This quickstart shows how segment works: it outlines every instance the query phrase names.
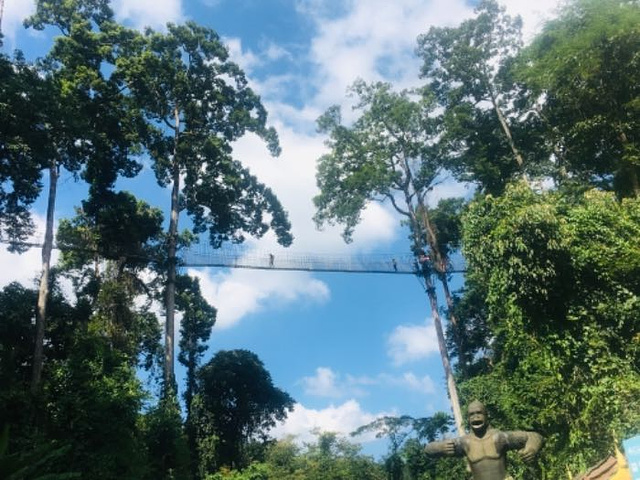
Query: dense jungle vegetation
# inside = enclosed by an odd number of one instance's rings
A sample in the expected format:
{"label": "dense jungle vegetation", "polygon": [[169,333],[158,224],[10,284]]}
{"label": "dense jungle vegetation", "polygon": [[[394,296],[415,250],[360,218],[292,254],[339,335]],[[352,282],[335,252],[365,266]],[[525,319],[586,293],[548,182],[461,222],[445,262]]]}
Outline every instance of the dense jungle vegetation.
{"label": "dense jungle vegetation", "polygon": [[[233,157],[231,143],[248,131],[257,134],[275,156],[280,150],[277,133],[266,125],[267,112],[215,32],[194,23],[170,25],[165,33],[133,31],[116,22],[107,0],[37,1],[37,12],[25,22],[30,29],[55,28],[59,33],[46,56],[31,63],[20,54],[0,57],[0,240],[19,252],[33,230],[32,202],[48,194],[47,226],[38,288],[12,283],[0,291],[0,478],[13,479],[367,480],[451,480],[468,478],[462,461],[427,459],[420,445],[460,429],[464,411],[454,407],[478,398],[488,406],[495,427],[538,430],[547,440],[538,462],[532,466],[513,461],[514,479],[557,479],[576,474],[610,454],[618,441],[640,433],[640,3],[636,0],[572,0],[524,47],[519,18],[510,18],[494,0],[480,1],[474,17],[454,27],[432,28],[418,38],[416,52],[422,63],[420,89],[398,92],[391,84],[355,82],[358,118],[344,125],[339,107],[331,107],[318,120],[319,131],[327,135],[328,153],[318,160],[315,222],[341,224],[348,242],[369,200],[389,201],[410,231],[407,247],[415,254],[435,319],[445,318],[442,352],[455,417],[442,413],[429,418],[385,417],[359,429],[388,439],[389,451],[381,461],[362,454],[357,444],[329,432],[316,432],[316,441],[302,447],[290,439],[274,441],[268,431],[293,408],[294,398],[276,386],[260,358],[246,349],[206,353],[217,310],[204,299],[198,281],[179,272],[179,251],[203,233],[214,246],[273,230],[282,246],[293,242],[288,217],[274,193]],[[163,210],[116,188],[117,179],[139,174],[142,155],[150,160],[159,184],[172,190],[166,231]],[[59,263],[51,265],[57,180],[64,169],[89,186],[75,217],[61,220],[55,240],[63,251]],[[473,197],[428,204],[427,195],[446,174],[475,186]],[[468,266],[463,291],[449,291],[448,257],[461,250]],[[174,312],[182,316],[178,359],[187,373],[180,400],[174,374]],[[164,333],[151,305],[160,301],[167,313]],[[63,296],[60,280],[72,281],[77,298]],[[191,231],[177,231],[179,214],[189,217]],[[139,373],[156,379],[157,388],[149,392]],[[437,282],[445,293],[444,310],[435,295]]]}

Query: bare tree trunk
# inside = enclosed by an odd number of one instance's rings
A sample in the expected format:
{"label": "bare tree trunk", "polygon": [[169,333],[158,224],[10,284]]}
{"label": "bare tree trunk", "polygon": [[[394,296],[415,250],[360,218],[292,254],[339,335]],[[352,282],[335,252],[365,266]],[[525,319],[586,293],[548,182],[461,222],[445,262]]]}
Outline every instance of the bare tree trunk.
{"label": "bare tree trunk", "polygon": [[[454,419],[458,433],[461,436],[465,434],[457,389],[451,366],[446,344],[446,342],[438,309],[437,297],[431,273],[427,272],[423,272],[426,290],[429,300],[434,323],[436,331],[439,349],[447,383],[447,387]],[[412,211],[411,214],[412,228],[416,247],[423,247],[423,243],[420,232],[425,231],[427,238],[427,242],[434,254],[439,256],[435,263],[441,262],[440,253],[437,248],[436,234],[432,227],[425,205],[420,200],[418,208],[418,212]]]}
{"label": "bare tree trunk", "polygon": [[640,183],[638,177],[637,167],[635,165],[631,165],[630,172],[630,176],[632,187],[633,192],[635,197],[639,197],[640,195]]}
{"label": "bare tree trunk", "polygon": [[175,118],[175,140],[173,158],[171,205],[168,244],[168,276],[166,290],[166,312],[165,335],[165,361],[164,370],[165,392],[172,391],[174,386],[174,349],[175,291],[177,261],[176,257],[179,207],[180,179],[180,168],[178,160],[178,146],[180,122],[179,111],[176,105],[174,112]]}
{"label": "bare tree trunk", "polygon": [[490,78],[487,74],[487,79],[489,87],[489,92],[493,108],[497,116],[510,148],[520,169],[523,169],[524,165],[524,160],[515,143],[509,126],[503,113],[498,103],[497,95],[495,93],[492,85],[489,79]]}
{"label": "bare tree trunk", "polygon": [[[453,300],[449,288],[446,274],[447,268],[447,260],[440,251],[436,233],[431,222],[426,205],[421,205],[422,222],[427,234],[427,240],[435,258],[434,264],[440,281],[442,285],[447,305],[447,317],[456,330],[459,322],[453,310]],[[463,357],[463,349],[460,340],[456,334],[454,339],[458,353],[458,357],[461,361],[460,366],[464,369],[465,365],[462,361]]]}
{"label": "bare tree trunk", "polygon": [[513,139],[512,134],[502,111],[497,103],[496,99],[492,95],[492,100],[493,106],[502,128],[508,143],[519,167],[522,169],[524,165],[524,161],[521,154],[517,148]]}
{"label": "bare tree trunk", "polygon": [[438,277],[442,285],[447,307],[447,316],[452,325],[456,328],[456,332],[454,334],[454,339],[458,353],[458,366],[463,375],[466,375],[467,369],[466,361],[464,359],[464,351],[458,329],[459,322],[455,313],[453,299],[449,287],[446,273],[440,273]]}
{"label": "bare tree trunk", "polygon": [[54,218],[57,186],[59,175],[59,171],[56,162],[52,160],[49,169],[49,178],[50,182],[47,208],[47,212],[44,243],[42,250],[42,269],[40,281],[36,313],[36,332],[31,387],[32,393],[37,393],[40,387],[44,360],[43,355],[43,350],[46,322],[46,308],[49,297],[49,287],[51,255],[53,247],[53,240]]}
{"label": "bare tree trunk", "polygon": [[430,303],[432,314],[437,335],[439,349],[447,383],[448,392],[456,426],[459,435],[461,436],[465,434],[457,389],[448,354],[443,329],[438,311],[437,298],[431,275],[425,275],[426,288]]}

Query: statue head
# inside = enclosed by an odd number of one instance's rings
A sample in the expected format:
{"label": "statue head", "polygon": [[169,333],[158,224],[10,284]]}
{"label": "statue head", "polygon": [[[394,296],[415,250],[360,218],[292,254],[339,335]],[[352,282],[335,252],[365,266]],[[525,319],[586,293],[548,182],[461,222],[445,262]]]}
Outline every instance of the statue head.
{"label": "statue head", "polygon": [[488,417],[486,409],[484,405],[480,401],[474,400],[469,404],[468,409],[468,420],[470,428],[478,435],[483,435],[488,427]]}

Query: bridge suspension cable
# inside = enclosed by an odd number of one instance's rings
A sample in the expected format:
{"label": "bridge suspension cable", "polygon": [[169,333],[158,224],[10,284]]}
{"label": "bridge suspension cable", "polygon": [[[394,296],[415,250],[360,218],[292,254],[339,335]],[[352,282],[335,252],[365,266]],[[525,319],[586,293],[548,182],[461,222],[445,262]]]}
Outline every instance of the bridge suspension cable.
{"label": "bridge suspension cable", "polygon": [[[412,254],[382,253],[362,254],[308,253],[279,249],[272,252],[256,250],[245,246],[225,246],[216,250],[207,244],[195,244],[180,251],[180,267],[192,268],[213,267],[265,270],[354,273],[407,274],[416,274],[418,269],[427,270],[432,267],[428,260],[420,264]],[[462,257],[456,256],[449,265],[447,273],[461,273],[465,271]],[[29,249],[42,247],[42,242],[3,242]],[[88,250],[78,248],[64,247],[53,245],[56,250]]]}
{"label": "bridge suspension cable", "polygon": [[[219,249],[212,248],[205,244],[193,246],[181,252],[182,264],[186,267],[213,267],[303,271],[326,272],[361,273],[405,274],[415,274],[419,268],[425,268],[424,264],[420,264],[412,254],[383,253],[363,254],[307,253],[283,250],[273,252],[252,250],[240,247],[226,247]],[[461,258],[454,260],[447,270],[451,273],[460,273],[464,271],[464,266]]]}

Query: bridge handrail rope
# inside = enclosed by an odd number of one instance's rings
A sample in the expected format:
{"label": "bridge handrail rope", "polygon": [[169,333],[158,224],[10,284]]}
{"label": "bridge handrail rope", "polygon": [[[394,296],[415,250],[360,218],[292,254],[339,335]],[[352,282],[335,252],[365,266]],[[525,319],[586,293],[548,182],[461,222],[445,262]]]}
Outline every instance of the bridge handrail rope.
{"label": "bridge handrail rope", "polygon": [[[419,268],[429,268],[430,264],[420,264],[412,254],[383,253],[363,254],[351,255],[347,254],[321,253],[312,254],[308,253],[282,250],[266,251],[253,250],[245,246],[227,246],[217,249],[212,248],[207,244],[196,244],[180,251],[180,266],[193,268],[204,267],[235,268],[270,270],[357,273],[416,274]],[[464,273],[464,267],[462,259],[455,259],[449,266],[447,273]],[[17,245],[28,248],[42,248],[42,242],[12,242],[2,241],[1,243]],[[55,249],[61,250],[73,248],[54,245]]]}
{"label": "bridge handrail rope", "polygon": [[[253,250],[243,247],[224,247],[220,249],[214,249],[205,244],[198,244],[182,251],[183,266],[192,267],[218,267],[306,271],[323,272],[368,273],[403,274],[415,274],[421,266],[412,254],[383,253],[363,254],[350,255],[346,254],[320,253],[313,254],[301,252],[280,250],[272,252]],[[448,273],[462,273],[464,270],[461,259],[457,259],[447,269]]]}

